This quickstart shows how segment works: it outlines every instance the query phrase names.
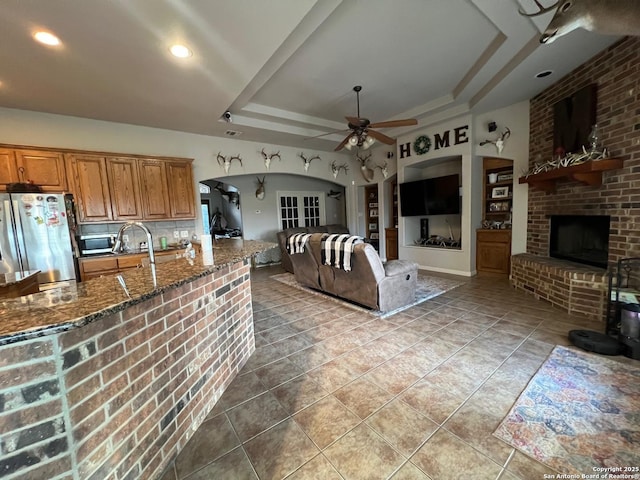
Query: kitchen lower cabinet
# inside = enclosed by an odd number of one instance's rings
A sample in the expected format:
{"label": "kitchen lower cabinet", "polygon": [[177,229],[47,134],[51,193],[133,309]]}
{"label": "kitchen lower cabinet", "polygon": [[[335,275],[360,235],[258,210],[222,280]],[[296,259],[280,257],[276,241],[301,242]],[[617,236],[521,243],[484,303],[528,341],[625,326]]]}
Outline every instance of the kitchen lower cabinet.
{"label": "kitchen lower cabinet", "polygon": [[501,274],[510,274],[511,242],[511,230],[507,229],[479,229],[477,232],[477,246],[476,269],[479,272],[483,272]]}

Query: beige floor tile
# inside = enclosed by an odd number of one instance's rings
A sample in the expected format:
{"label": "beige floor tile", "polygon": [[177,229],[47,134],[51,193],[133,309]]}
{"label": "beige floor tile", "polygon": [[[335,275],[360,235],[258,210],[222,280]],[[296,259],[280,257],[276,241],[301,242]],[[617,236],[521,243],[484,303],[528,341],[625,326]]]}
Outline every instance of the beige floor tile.
{"label": "beige floor tile", "polygon": [[266,392],[226,412],[241,441],[244,442],[288,417],[287,413],[282,407],[274,395],[270,392]]}
{"label": "beige floor tile", "polygon": [[384,390],[375,384],[363,378],[359,378],[334,392],[334,396],[343,404],[362,419],[364,419],[370,415],[376,410],[393,398],[392,394]]}
{"label": "beige floor tile", "polygon": [[423,379],[402,393],[399,398],[421,413],[427,416],[438,424],[442,424],[452,413],[464,403],[466,396],[456,395],[433,384],[427,380]]}
{"label": "beige floor tile", "polygon": [[[187,480],[201,480],[222,479],[245,480],[258,480],[254,470],[242,447],[238,447],[225,455],[189,476]],[[178,480],[184,480],[182,477]]]}
{"label": "beige floor tile", "polygon": [[477,450],[489,457],[500,465],[504,465],[513,449],[505,443],[493,436],[493,433],[509,410],[511,403],[504,409],[499,408],[493,403],[488,403],[488,396],[474,395],[444,424],[444,428],[472,446]]}
{"label": "beige floor tile", "polygon": [[412,462],[433,479],[443,480],[464,479],[496,479],[501,471],[501,466],[495,463],[452,434],[444,430],[439,430],[421,447],[411,459]]}
{"label": "beige floor tile", "polygon": [[516,450],[514,454],[506,465],[506,469],[511,473],[523,480],[537,480],[543,478],[548,475],[546,478],[553,478],[557,476],[557,472],[521,453]]}
{"label": "beige floor tile", "polygon": [[309,376],[327,391],[332,392],[345,385],[360,375],[346,366],[346,361],[342,360],[340,362],[336,360],[333,360],[327,363],[307,372]]}
{"label": "beige floor tile", "polygon": [[438,426],[432,421],[418,412],[401,400],[395,400],[379,410],[366,420],[367,424],[378,433],[392,446],[399,452],[407,457],[411,456],[416,449],[432,434],[437,430]]}
{"label": "beige floor tile", "polygon": [[267,389],[260,381],[259,377],[252,372],[246,374],[237,376],[231,383],[221,397],[218,403],[225,409],[229,409],[247,401],[267,391]]}
{"label": "beige floor tile", "polygon": [[372,430],[367,426],[363,424],[352,430],[333,444],[323,452],[327,458],[336,468],[345,480],[363,480],[386,479],[403,463],[405,459]]}
{"label": "beige floor tile", "polygon": [[323,449],[358,424],[360,420],[355,414],[351,412],[333,396],[329,396],[320,400],[314,404],[294,415],[295,420],[319,448]]}
{"label": "beige floor tile", "polygon": [[284,358],[254,371],[255,374],[267,388],[271,389],[295,377],[303,374],[304,372],[288,359]]}
{"label": "beige floor tile", "polygon": [[413,464],[407,461],[389,480],[430,480],[428,476]]}
{"label": "beige floor tile", "polygon": [[[316,447],[293,420],[288,419],[254,438],[243,446],[261,480],[280,479],[293,472],[320,453]],[[232,477],[219,477],[223,478],[234,478]]]}
{"label": "beige floor tile", "polygon": [[414,373],[411,368],[406,366],[402,358],[399,359],[396,357],[368,372],[362,377],[371,381],[392,394],[396,395],[415,383],[420,379],[420,376]]}
{"label": "beige floor tile", "polygon": [[286,477],[286,480],[342,480],[342,478],[335,469],[329,462],[324,455],[320,454],[305,464],[299,469],[289,476]]}
{"label": "beige floor tile", "polygon": [[274,343],[271,345],[279,352],[281,356],[287,356],[295,353],[311,346],[312,344],[305,338],[300,335],[296,335]]}
{"label": "beige floor tile", "polygon": [[273,395],[277,398],[280,403],[285,409],[291,415],[314,403],[330,393],[323,389],[307,375],[302,375],[291,380],[283,384],[272,390]]}
{"label": "beige floor tile", "polygon": [[310,347],[297,352],[288,357],[290,361],[303,371],[307,372],[320,366],[328,362],[334,358],[333,354],[320,345],[314,345]]}
{"label": "beige floor tile", "polygon": [[175,461],[175,467],[178,478],[183,478],[196,471],[239,446],[240,442],[233,429],[226,415],[219,415],[204,422],[193,435],[183,450],[177,457]]}

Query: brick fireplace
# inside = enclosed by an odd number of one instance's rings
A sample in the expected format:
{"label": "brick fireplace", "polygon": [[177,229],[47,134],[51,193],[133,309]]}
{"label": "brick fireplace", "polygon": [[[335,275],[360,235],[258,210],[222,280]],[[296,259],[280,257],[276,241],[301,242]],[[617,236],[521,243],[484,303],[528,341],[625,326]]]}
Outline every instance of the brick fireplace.
{"label": "brick fireplace", "polygon": [[[610,216],[607,265],[610,270],[621,258],[640,256],[640,66],[640,38],[628,36],[602,52],[532,99],[530,103],[530,164],[551,157],[553,152],[553,104],[590,84],[597,83],[597,120],[603,143],[613,157],[623,160],[623,168],[604,172],[601,186],[590,186],[566,179],[557,180],[555,192],[549,193],[529,186],[527,241],[527,254],[515,255],[512,260],[512,282],[515,287],[529,292],[569,311],[602,318],[606,301],[607,271],[596,267],[578,267],[574,264],[549,257],[550,229],[550,215],[595,215]],[[596,303],[603,308],[581,308],[581,301],[593,307]]]}

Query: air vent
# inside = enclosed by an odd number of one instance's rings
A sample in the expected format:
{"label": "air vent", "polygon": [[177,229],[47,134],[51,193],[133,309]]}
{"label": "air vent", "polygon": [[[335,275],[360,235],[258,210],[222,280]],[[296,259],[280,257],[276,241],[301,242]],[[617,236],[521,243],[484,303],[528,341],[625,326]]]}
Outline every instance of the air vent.
{"label": "air vent", "polygon": [[225,135],[230,136],[238,136],[242,134],[242,132],[238,131],[230,130],[226,130],[225,133]]}

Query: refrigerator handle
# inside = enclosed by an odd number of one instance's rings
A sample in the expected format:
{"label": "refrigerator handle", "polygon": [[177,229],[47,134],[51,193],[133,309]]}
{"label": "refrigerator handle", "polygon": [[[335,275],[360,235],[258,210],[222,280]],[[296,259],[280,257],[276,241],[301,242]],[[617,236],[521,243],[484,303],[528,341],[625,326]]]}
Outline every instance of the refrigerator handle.
{"label": "refrigerator handle", "polygon": [[26,250],[24,238],[19,210],[18,200],[12,200],[14,223],[15,226],[14,231],[18,256],[19,261],[21,270],[29,270],[28,260],[26,257]]}

